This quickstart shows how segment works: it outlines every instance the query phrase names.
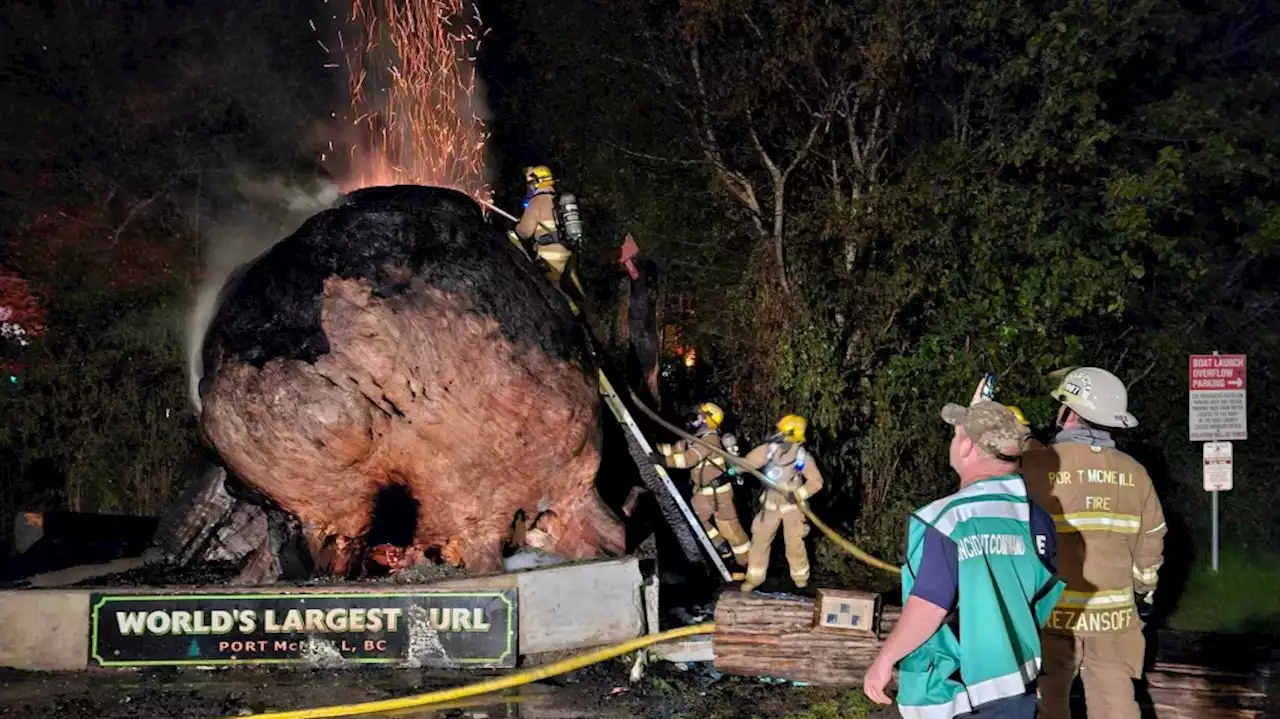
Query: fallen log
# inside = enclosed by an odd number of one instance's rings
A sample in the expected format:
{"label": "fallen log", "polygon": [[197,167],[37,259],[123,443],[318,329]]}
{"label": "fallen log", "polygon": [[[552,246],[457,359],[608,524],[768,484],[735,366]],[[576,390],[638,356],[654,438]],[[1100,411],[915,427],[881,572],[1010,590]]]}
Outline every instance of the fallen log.
{"label": "fallen log", "polygon": [[[715,612],[716,631],[712,638],[715,669],[728,674],[772,677],[816,684],[858,686],[877,654],[883,637],[887,637],[900,618],[900,607],[886,606],[880,610],[877,633],[839,635],[814,627],[814,599],[792,595],[749,593],[727,590],[718,597]],[[1270,666],[1259,666],[1248,672],[1214,667],[1215,662],[1230,662],[1233,657],[1199,657],[1200,664],[1187,663],[1188,657],[1179,657],[1179,663],[1158,661],[1145,676],[1150,705],[1162,719],[1186,719],[1210,717],[1226,719],[1258,719],[1269,715],[1268,693],[1272,680]]]}
{"label": "fallen log", "polygon": [[503,235],[485,223],[478,206],[462,193],[436,188],[403,186],[363,189],[320,213],[229,280],[204,341],[201,426],[232,474],[298,520],[318,572],[356,576],[371,562],[397,569],[431,558],[481,574],[501,569],[504,550],[517,544],[570,560],[615,555],[623,550],[623,526],[598,495],[594,484],[600,462],[601,422],[595,365],[583,332],[563,299]]}
{"label": "fallen log", "polygon": [[[716,604],[715,615],[716,631],[713,637],[715,669],[726,673],[753,676],[768,676],[816,684],[851,685],[860,684],[865,671],[878,652],[880,643],[874,634],[845,635],[826,632],[814,628],[814,601],[808,598],[782,594],[743,593],[731,590],[721,594]],[[896,613],[882,613],[882,625],[887,614],[896,620]]]}

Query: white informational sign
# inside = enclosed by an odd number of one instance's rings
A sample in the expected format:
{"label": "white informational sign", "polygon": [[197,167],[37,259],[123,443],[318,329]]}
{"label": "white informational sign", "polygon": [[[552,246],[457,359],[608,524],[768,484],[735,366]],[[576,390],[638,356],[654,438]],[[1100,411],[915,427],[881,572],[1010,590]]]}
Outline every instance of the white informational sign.
{"label": "white informational sign", "polygon": [[1236,441],[1247,441],[1246,378],[1246,355],[1191,355],[1189,359],[1189,433],[1191,442]]}
{"label": "white informational sign", "polygon": [[1230,491],[1233,487],[1233,447],[1232,442],[1208,442],[1203,445],[1203,479],[1205,491],[1213,492],[1218,491]]}

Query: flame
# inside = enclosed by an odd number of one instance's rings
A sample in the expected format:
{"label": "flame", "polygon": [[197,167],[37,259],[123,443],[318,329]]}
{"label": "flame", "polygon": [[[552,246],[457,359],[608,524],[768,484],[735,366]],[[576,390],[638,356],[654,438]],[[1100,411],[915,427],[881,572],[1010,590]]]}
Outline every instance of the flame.
{"label": "flame", "polygon": [[344,118],[353,134],[346,150],[348,163],[341,186],[343,193],[365,187],[404,184],[434,185],[458,189],[486,203],[492,195],[485,176],[485,150],[489,135],[477,110],[483,106],[483,97],[477,91],[476,55],[483,32],[477,7],[463,0],[351,0],[348,31],[354,31],[355,38],[338,33],[338,50],[345,59],[349,74],[350,113]]}

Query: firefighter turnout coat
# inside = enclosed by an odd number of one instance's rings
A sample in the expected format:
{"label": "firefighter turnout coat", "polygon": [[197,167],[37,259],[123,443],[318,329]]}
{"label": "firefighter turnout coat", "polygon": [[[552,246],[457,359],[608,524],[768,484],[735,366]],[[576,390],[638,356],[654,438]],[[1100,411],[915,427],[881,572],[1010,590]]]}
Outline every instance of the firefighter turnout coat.
{"label": "firefighter turnout coat", "polygon": [[1130,456],[1110,446],[1072,440],[1046,446],[1035,444],[1022,458],[1022,469],[1031,497],[1053,515],[1058,535],[1058,570],[1067,587],[1044,628],[1048,631],[1077,635],[1098,635],[1141,630],[1135,604],[1135,593],[1146,596],[1155,591],[1162,561],[1166,525],[1161,506],[1145,468]]}
{"label": "firefighter turnout coat", "polygon": [[743,589],[747,591],[763,583],[767,575],[771,546],[781,525],[784,536],[785,552],[793,582],[799,587],[807,586],[810,575],[810,565],[804,541],[807,531],[807,520],[794,501],[806,501],[823,488],[823,478],[814,461],[802,444],[771,442],[751,450],[744,459],[749,466],[759,469],[782,490],[766,488],[761,497],[761,507],[754,519],[751,530],[752,541]]}
{"label": "firefighter turnout coat", "polygon": [[[746,563],[751,544],[746,532],[740,522],[734,502],[733,483],[728,476],[726,459],[694,443],[683,440],[672,444],[658,444],[656,449],[664,457],[664,465],[669,468],[689,469],[693,490],[691,504],[704,530],[723,555],[732,557],[742,564]],[[720,435],[713,430],[699,436],[700,440],[714,446],[721,445]]]}

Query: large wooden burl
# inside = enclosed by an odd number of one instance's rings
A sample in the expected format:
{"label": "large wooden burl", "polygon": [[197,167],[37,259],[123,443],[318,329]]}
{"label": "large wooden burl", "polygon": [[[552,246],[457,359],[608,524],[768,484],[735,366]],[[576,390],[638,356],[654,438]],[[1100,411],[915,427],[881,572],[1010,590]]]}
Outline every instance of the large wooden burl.
{"label": "large wooden burl", "polygon": [[299,519],[319,570],[338,575],[354,574],[367,557],[397,569],[430,558],[481,573],[501,569],[504,547],[525,546],[573,560],[621,553],[624,528],[595,492],[601,442],[600,403],[586,337],[562,298],[497,230],[486,223],[476,203],[461,193],[437,188],[400,186],[362,190],[316,216],[229,280],[205,340],[201,424],[209,440],[239,479]]}

